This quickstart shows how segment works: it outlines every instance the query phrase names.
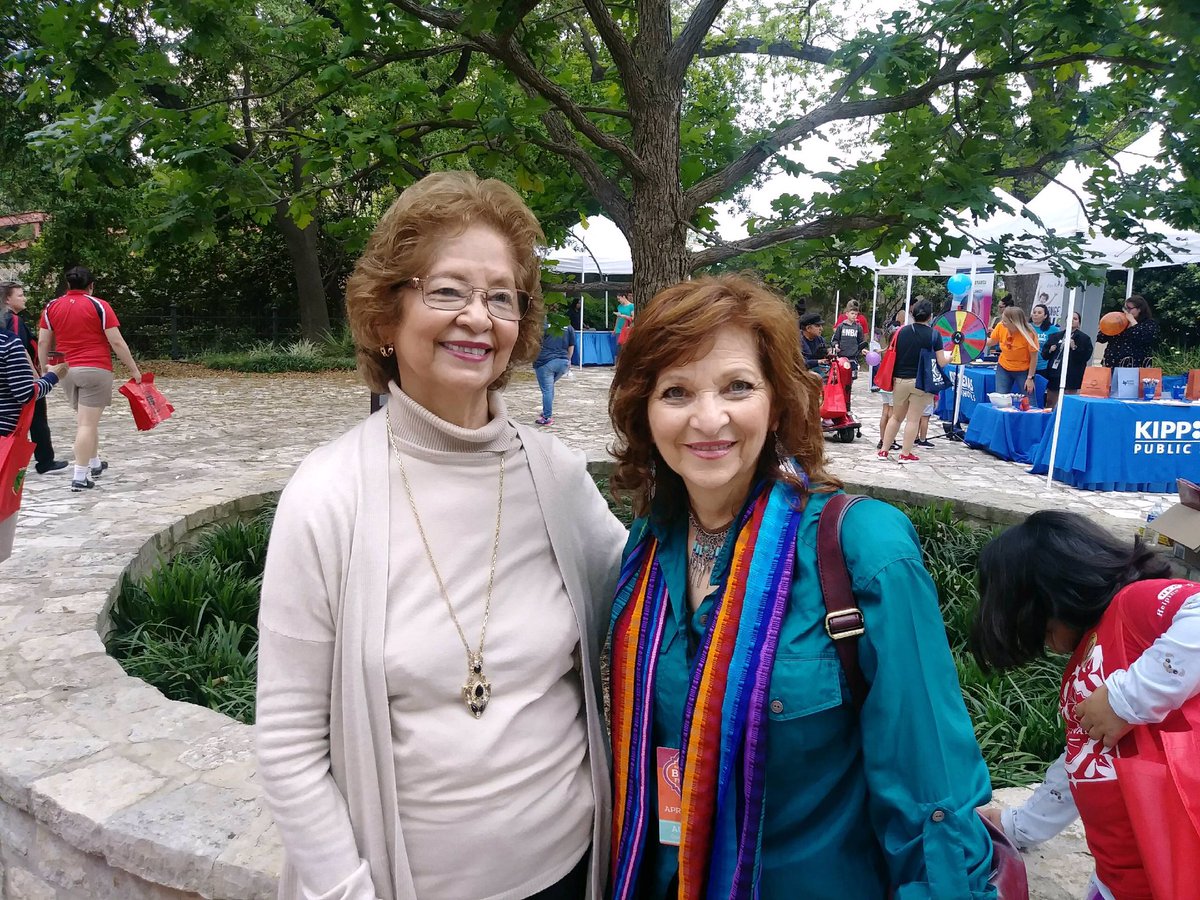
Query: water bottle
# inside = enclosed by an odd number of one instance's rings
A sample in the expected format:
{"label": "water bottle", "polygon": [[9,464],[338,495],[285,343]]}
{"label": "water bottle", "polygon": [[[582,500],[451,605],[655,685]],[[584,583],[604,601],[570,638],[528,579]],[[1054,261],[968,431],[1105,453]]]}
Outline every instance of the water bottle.
{"label": "water bottle", "polygon": [[1153,546],[1157,544],[1159,537],[1157,532],[1152,526],[1155,521],[1165,510],[1165,505],[1164,501],[1159,499],[1147,514],[1144,526],[1140,530],[1143,541],[1147,546]]}

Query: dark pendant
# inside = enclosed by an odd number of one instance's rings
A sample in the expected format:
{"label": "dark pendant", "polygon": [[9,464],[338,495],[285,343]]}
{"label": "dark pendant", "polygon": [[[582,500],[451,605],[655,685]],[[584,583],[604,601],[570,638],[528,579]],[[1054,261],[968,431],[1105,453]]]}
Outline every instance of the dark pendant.
{"label": "dark pendant", "polygon": [[482,670],[483,663],[482,654],[472,653],[469,657],[469,669],[467,679],[462,688],[463,698],[468,708],[475,718],[480,718],[489,703],[491,695],[491,685]]}

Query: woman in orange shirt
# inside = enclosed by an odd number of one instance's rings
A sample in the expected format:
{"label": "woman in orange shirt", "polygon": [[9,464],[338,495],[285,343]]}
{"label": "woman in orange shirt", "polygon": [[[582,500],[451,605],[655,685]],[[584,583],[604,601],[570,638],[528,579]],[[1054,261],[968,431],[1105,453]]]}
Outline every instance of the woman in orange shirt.
{"label": "woman in orange shirt", "polygon": [[998,323],[993,330],[985,347],[985,355],[993,346],[1000,345],[1000,355],[996,371],[995,392],[1002,394],[1013,393],[1014,386],[1020,384],[1024,374],[1023,385],[1017,392],[1032,396],[1035,388],[1035,378],[1039,355],[1039,344],[1024,310],[1016,305],[1005,308]]}

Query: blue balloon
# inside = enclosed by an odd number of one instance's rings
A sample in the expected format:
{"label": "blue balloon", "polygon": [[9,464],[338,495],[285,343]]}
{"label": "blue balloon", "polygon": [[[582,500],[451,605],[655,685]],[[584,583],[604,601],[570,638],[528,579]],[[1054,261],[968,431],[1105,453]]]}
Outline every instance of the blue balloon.
{"label": "blue balloon", "polygon": [[972,281],[969,275],[961,273],[957,273],[949,278],[947,286],[949,293],[955,296],[960,296],[969,292],[972,286]]}

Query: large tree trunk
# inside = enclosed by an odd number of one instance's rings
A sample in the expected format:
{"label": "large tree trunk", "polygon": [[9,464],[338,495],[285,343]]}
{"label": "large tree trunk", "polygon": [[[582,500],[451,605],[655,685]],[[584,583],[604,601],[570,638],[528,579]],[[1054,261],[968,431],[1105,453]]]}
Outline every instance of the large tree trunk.
{"label": "large tree trunk", "polygon": [[1002,275],[1005,289],[1012,297],[1016,304],[1029,313],[1034,302],[1040,276],[1036,274],[1028,275]]}
{"label": "large tree trunk", "polygon": [[330,331],[330,324],[323,279],[318,252],[318,234],[315,219],[304,228],[299,228],[289,215],[287,202],[281,202],[275,206],[275,221],[284,236],[295,273],[302,335],[309,340],[319,341]]}
{"label": "large tree trunk", "polygon": [[679,168],[681,150],[680,123],[683,98],[683,78],[668,75],[665,64],[672,37],[670,3],[642,5],[639,34],[633,50],[642,77],[630,95],[633,149],[643,164],[644,177],[633,176],[631,253],[634,273],[634,301],[640,307],[661,290],[690,276],[690,256],[687,246],[687,217],[684,212],[684,197]]}

